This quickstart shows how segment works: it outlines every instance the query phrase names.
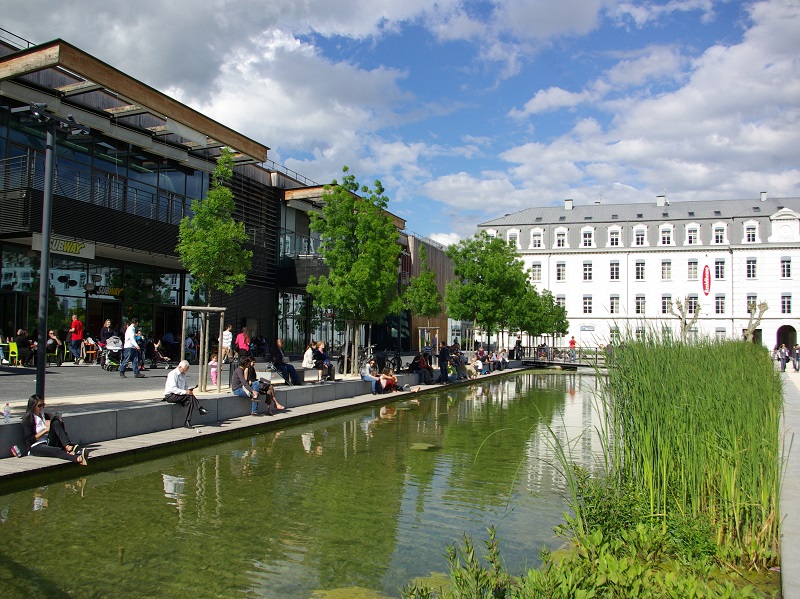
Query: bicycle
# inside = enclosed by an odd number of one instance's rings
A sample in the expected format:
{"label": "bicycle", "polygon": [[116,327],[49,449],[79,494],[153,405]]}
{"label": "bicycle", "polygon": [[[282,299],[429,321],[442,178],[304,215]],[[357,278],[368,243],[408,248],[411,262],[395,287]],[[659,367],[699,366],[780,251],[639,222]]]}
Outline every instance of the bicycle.
{"label": "bicycle", "polygon": [[402,357],[400,350],[395,348],[387,348],[384,353],[385,355],[385,365],[393,370],[395,373],[400,372],[403,366]]}
{"label": "bicycle", "polygon": [[370,360],[374,358],[373,353],[376,345],[367,345],[360,348],[358,352],[358,357],[357,361],[359,374],[364,367]]}

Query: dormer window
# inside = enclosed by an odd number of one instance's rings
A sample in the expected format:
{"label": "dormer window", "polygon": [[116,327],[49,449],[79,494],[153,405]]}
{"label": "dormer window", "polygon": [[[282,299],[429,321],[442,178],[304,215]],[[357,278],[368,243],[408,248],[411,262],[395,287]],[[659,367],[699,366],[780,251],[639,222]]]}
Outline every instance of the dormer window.
{"label": "dormer window", "polygon": [[534,229],[531,233],[531,239],[530,248],[534,249],[543,248],[543,231],[540,229]]}
{"label": "dormer window", "polygon": [[567,237],[567,233],[568,231],[566,227],[560,227],[555,230],[555,241],[554,248],[568,248]]}
{"label": "dormer window", "polygon": [[581,231],[581,247],[588,248],[595,247],[594,240],[594,229],[591,227],[584,227]]}
{"label": "dormer window", "polygon": [[715,245],[722,245],[728,243],[727,234],[727,224],[723,222],[716,222],[712,224],[712,238],[711,242]]}
{"label": "dormer window", "polygon": [[646,227],[642,225],[638,225],[634,230],[634,241],[633,245],[637,247],[642,247],[647,246],[646,231]]}
{"label": "dormer window", "polygon": [[669,246],[673,245],[673,225],[661,225],[659,232],[659,246]]}
{"label": "dormer window", "polygon": [[742,243],[759,243],[758,227],[758,223],[754,221],[746,221],[744,224],[744,235]]}
{"label": "dormer window", "polygon": [[686,226],[686,240],[685,245],[699,245],[699,226],[695,224],[691,224]]}
{"label": "dormer window", "polygon": [[507,243],[516,249],[520,249],[519,238],[519,229],[510,229],[507,233]]}

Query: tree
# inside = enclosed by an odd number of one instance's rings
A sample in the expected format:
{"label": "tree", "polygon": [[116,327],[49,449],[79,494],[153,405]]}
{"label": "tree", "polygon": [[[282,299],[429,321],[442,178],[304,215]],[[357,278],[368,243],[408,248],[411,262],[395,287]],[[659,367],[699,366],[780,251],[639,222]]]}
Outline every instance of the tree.
{"label": "tree", "polygon": [[[397,229],[387,211],[388,201],[381,182],[376,180],[372,189],[365,185],[361,186],[345,165],[342,183],[335,180],[325,187],[325,201],[321,215],[311,213],[311,229],[321,235],[320,253],[328,269],[329,274],[310,278],[307,290],[320,305],[333,307],[339,316],[348,321],[382,322],[388,315],[400,311],[397,289],[397,275],[399,247]],[[349,364],[355,364],[354,358]]]}
{"label": "tree", "polygon": [[443,300],[436,283],[436,276],[434,271],[428,267],[427,258],[428,254],[424,244],[420,244],[418,252],[420,261],[420,270],[418,276],[413,279],[402,296],[403,306],[417,316],[423,316],[427,318],[430,326],[430,318],[441,315]]}
{"label": "tree", "polygon": [[492,237],[483,232],[448,247],[447,254],[453,262],[455,278],[447,284],[445,296],[448,315],[452,318],[472,321],[475,326],[486,330],[490,337],[498,325],[508,320],[507,312],[514,303],[521,301],[525,297],[528,278],[521,260],[517,258],[516,249],[500,238]]}
{"label": "tree", "polygon": [[695,303],[694,313],[689,317],[690,302],[688,296],[683,302],[679,299],[674,300],[674,304],[669,304],[669,313],[680,319],[681,333],[681,342],[686,343],[688,333],[698,320],[700,315],[700,306]]}
{"label": "tree", "polygon": [[755,330],[758,328],[764,314],[768,310],[768,306],[767,302],[763,301],[757,304],[755,301],[748,302],[748,311],[750,315],[748,325],[744,332],[745,341],[752,342]]}
{"label": "tree", "polygon": [[[192,215],[183,217],[180,223],[177,251],[182,263],[191,276],[193,293],[204,291],[207,305],[211,303],[211,291],[220,291],[230,295],[239,286],[245,284],[247,272],[251,269],[252,252],[244,247],[249,240],[242,222],[236,221],[233,217],[235,206],[234,194],[226,185],[233,177],[233,151],[223,147],[212,176],[211,187],[205,199],[193,199],[191,206]],[[205,381],[204,374],[207,335],[203,335],[206,342],[200,349],[201,380]]]}

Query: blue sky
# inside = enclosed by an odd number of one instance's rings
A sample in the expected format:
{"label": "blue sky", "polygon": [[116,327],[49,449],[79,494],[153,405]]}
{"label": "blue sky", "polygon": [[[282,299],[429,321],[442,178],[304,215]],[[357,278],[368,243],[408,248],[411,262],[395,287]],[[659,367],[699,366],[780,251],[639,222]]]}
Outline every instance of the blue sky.
{"label": "blue sky", "polygon": [[409,229],[447,244],[472,234],[479,222],[529,207],[557,205],[572,197],[576,204],[650,202],[665,191],[671,201],[754,198],[763,190],[773,197],[800,196],[800,41],[800,0],[749,2],[702,0],[623,1],[619,0],[497,0],[484,2],[408,0],[215,0],[140,0],[136,2],[30,0],[5,6],[0,26],[38,44],[59,37],[271,147],[270,158],[323,184],[339,176],[344,165],[364,184],[380,178],[390,199],[390,210],[407,220]]}

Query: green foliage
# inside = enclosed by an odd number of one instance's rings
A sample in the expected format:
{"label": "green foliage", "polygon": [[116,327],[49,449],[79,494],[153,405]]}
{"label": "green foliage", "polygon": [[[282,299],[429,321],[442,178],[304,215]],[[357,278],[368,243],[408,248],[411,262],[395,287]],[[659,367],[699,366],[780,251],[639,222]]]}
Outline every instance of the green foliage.
{"label": "green foliage", "polygon": [[180,223],[177,251],[183,264],[192,276],[192,287],[195,292],[201,285],[210,290],[215,290],[230,294],[236,287],[245,283],[247,273],[251,267],[252,251],[244,248],[249,239],[242,223],[233,219],[235,204],[233,192],[224,185],[233,177],[233,151],[226,148],[221,151],[213,176],[211,188],[204,200],[192,200],[192,215],[184,217]]}
{"label": "green foliage", "polygon": [[412,281],[403,294],[402,299],[404,307],[414,315],[430,318],[441,314],[443,301],[437,287],[435,274],[427,265],[427,251],[424,245],[419,245],[420,272]]}
{"label": "green foliage", "polygon": [[447,286],[445,296],[448,316],[455,319],[472,321],[485,330],[490,332],[497,329],[498,325],[507,321],[510,307],[523,300],[526,294],[528,277],[524,269],[522,261],[517,258],[515,248],[500,238],[488,236],[484,231],[447,248],[447,254],[453,262],[455,278]]}
{"label": "green foliage", "polygon": [[641,486],[646,495],[650,516],[667,528],[669,517],[712,520],[718,544],[735,546],[742,566],[769,567],[779,560],[779,496],[782,465],[780,420],[783,407],[780,377],[764,347],[740,341],[680,343],[650,330],[643,340],[627,339],[614,351],[614,361],[603,384],[606,445],[613,449],[609,458],[609,478]]}
{"label": "green foliage", "polygon": [[335,181],[326,186],[325,202],[321,216],[311,213],[311,229],[319,233],[321,238],[320,254],[329,270],[329,274],[310,279],[307,290],[320,305],[334,307],[341,318],[381,322],[390,314],[397,312],[400,308],[397,292],[397,275],[399,247],[397,243],[398,232],[387,211],[388,201],[380,181],[375,181],[373,189],[359,185],[354,176],[347,174],[348,168],[344,166],[342,183]]}

